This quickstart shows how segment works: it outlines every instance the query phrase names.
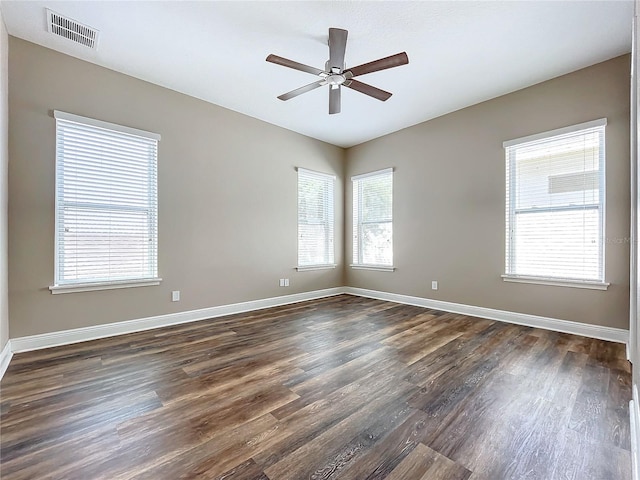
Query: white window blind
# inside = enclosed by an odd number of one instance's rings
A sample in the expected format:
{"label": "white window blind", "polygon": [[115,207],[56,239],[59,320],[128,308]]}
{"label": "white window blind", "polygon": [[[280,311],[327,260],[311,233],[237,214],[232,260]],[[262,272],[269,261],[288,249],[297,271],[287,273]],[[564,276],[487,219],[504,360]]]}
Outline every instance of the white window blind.
{"label": "white window blind", "polygon": [[505,143],[506,153],[506,277],[533,277],[583,282],[604,282],[604,240],[605,158],[605,119],[603,119]]}
{"label": "white window blind", "polygon": [[298,167],[298,267],[327,266],[334,264],[334,190],[335,176],[316,172]]}
{"label": "white window blind", "polygon": [[56,223],[55,286],[107,283],[153,279],[157,278],[157,145],[160,135],[56,111]]}
{"label": "white window blind", "polygon": [[392,242],[393,226],[393,169],[387,169],[379,171],[352,177],[353,187],[353,265],[393,266],[393,246]]}

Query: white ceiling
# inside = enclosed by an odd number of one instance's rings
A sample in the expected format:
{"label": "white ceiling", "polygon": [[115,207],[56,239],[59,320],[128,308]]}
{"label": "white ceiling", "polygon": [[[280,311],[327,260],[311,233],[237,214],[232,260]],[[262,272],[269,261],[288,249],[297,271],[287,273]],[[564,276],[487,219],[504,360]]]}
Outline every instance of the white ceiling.
{"label": "white ceiling", "polygon": [[[388,1],[363,2],[329,1],[300,2],[188,1],[4,1],[0,5],[10,34],[96,64],[211,102],[262,120],[346,148],[449,112],[630,52],[633,1],[432,1],[410,2]],[[328,57],[328,27],[344,28],[349,31],[346,55],[347,68],[406,50],[410,64],[357,78],[395,94],[384,103],[343,87],[342,91],[342,114],[328,116],[328,87],[320,88],[283,103],[275,97],[317,79],[312,75],[265,62],[267,55],[272,53],[322,69]],[[46,32],[45,7],[100,30],[97,52]]]}

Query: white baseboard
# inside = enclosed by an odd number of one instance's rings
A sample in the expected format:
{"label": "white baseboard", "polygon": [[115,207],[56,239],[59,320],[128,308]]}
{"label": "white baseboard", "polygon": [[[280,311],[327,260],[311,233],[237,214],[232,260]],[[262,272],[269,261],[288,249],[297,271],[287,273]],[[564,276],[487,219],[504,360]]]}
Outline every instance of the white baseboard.
{"label": "white baseboard", "polygon": [[191,322],[267,308],[338,295],[344,293],[343,286],[326,289],[239,303],[149,317],[88,327],[15,338],[11,340],[11,352],[22,352],[69,344],[141,331],[167,326]]}
{"label": "white baseboard", "polygon": [[640,446],[640,421],[640,413],[638,393],[637,385],[633,385],[632,399],[629,406],[630,412],[631,458],[632,456],[632,476],[633,480],[640,480],[640,467],[638,455],[638,449]]}
{"label": "white baseboard", "polygon": [[9,339],[0,353],[0,380],[1,380],[9,365],[11,359],[13,355],[12,344],[11,340]]}
{"label": "white baseboard", "polygon": [[592,325],[538,316],[492,309],[404,295],[350,287],[337,287],[327,289],[220,306],[143,318],[101,325],[10,339],[0,357],[0,380],[6,369],[13,353],[22,352],[64,345],[191,322],[316,299],[343,294],[347,294],[424,307],[550,330],[568,333],[622,343],[628,343],[628,330]]}
{"label": "white baseboard", "polygon": [[627,330],[587,324],[527,314],[518,313],[468,305],[384,292],[351,287],[344,287],[345,293],[365,297],[440,310],[448,312],[473,316],[510,323],[594,338],[620,343],[628,344],[629,331]]}

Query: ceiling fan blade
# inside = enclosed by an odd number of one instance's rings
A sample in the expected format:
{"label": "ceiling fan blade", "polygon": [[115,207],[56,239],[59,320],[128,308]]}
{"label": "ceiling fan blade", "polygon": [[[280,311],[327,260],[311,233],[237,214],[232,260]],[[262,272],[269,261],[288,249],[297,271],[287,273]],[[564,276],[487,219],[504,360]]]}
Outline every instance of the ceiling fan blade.
{"label": "ceiling fan blade", "polygon": [[272,63],[280,65],[297,70],[313,74],[318,75],[325,72],[322,70],[306,65],[275,55],[271,54],[266,58],[266,61]]}
{"label": "ceiling fan blade", "polygon": [[288,100],[302,94],[310,91],[326,84],[326,81],[323,79],[301,87],[279,96],[277,98],[284,101]]}
{"label": "ceiling fan blade", "polygon": [[343,85],[354,90],[382,101],[385,101],[392,96],[392,93],[388,92],[359,81],[355,80],[351,80],[343,84]]}
{"label": "ceiling fan blade", "polygon": [[403,65],[410,63],[409,62],[406,52],[402,52],[397,54],[354,67],[347,70],[351,72],[353,77],[391,68]]}
{"label": "ceiling fan blade", "polygon": [[343,69],[345,61],[345,54],[348,31],[346,30],[335,28],[329,28],[329,44],[330,56],[328,69],[337,68],[341,73]]}
{"label": "ceiling fan blade", "polygon": [[335,86],[331,85],[329,91],[329,114],[335,114],[340,113],[341,109],[341,89],[339,85]]}

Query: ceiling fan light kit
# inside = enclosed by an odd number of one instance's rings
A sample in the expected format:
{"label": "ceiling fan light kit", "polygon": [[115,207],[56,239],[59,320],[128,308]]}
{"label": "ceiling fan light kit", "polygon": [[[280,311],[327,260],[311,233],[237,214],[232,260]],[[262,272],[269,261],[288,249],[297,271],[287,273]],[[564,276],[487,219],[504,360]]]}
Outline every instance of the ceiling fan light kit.
{"label": "ceiling fan light kit", "polygon": [[265,60],[269,62],[318,76],[319,80],[281,95],[276,98],[285,101],[325,85],[329,85],[329,114],[336,114],[341,112],[341,87],[343,86],[359,92],[379,100],[384,101],[391,97],[391,93],[354,79],[354,77],[407,64],[408,58],[406,51],[354,67],[346,69],[345,60],[346,43],[348,34],[347,30],[335,28],[329,28],[329,59],[326,63],[324,70],[319,69],[271,54]]}

